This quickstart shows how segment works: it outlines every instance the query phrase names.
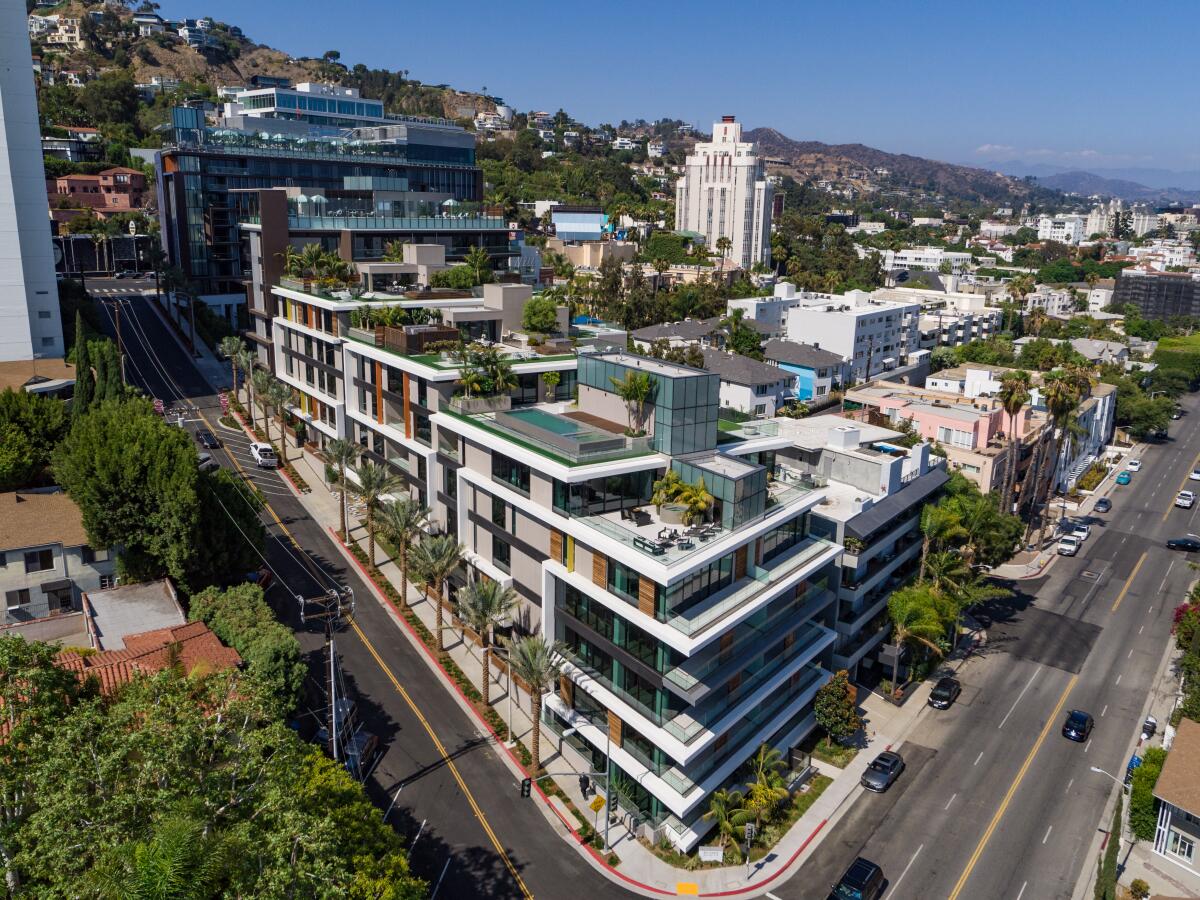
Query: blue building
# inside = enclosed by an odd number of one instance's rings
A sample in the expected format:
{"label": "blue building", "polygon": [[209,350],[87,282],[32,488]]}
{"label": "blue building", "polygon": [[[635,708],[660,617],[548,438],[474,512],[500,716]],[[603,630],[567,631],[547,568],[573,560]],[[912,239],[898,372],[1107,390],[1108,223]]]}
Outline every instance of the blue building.
{"label": "blue building", "polygon": [[848,376],[848,363],[838,354],[810,345],[776,339],[767,342],[763,351],[764,359],[795,375],[796,379],[796,399],[803,401],[823,398],[833,390],[845,384]]}
{"label": "blue building", "polygon": [[607,215],[597,206],[570,206],[560,205],[551,209],[552,222],[557,238],[566,241],[579,241],[600,240],[609,228]]}

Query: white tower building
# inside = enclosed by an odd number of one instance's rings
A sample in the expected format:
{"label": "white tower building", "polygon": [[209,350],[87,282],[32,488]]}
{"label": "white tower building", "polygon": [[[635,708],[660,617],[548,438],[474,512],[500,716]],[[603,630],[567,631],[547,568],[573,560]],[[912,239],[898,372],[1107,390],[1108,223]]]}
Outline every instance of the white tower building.
{"label": "white tower building", "polygon": [[773,200],[773,186],[766,180],[764,164],[756,154],[755,144],[741,141],[742,129],[733,116],[723,116],[721,122],[714,124],[712,142],[698,142],[686,160],[685,174],[677,181],[676,229],[701,233],[710,250],[715,249],[717,240],[724,236],[732,242],[727,257],[732,263],[747,269],[759,262],[770,265],[770,230]]}
{"label": "white tower building", "polygon": [[24,4],[0,2],[0,361],[65,356],[58,301],[36,98]]}

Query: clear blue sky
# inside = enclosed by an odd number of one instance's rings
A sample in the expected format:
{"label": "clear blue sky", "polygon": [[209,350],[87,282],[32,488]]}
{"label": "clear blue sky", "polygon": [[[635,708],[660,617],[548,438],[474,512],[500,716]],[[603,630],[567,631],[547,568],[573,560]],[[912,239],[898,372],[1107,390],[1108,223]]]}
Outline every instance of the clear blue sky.
{"label": "clear blue sky", "polygon": [[1200,168],[1200,118],[1196,112],[1190,43],[1200,29],[1200,3],[1165,0],[1146,10],[1111,0],[989,3],[933,0],[868,0],[812,2],[608,2],[408,2],[301,0],[163,0],[162,14],[176,17],[208,15],[241,26],[249,38],[300,56],[338,49],[345,63],[409,70],[412,78],[499,95],[519,110],[563,108],[586,123],[672,116],[707,127],[721,114],[735,114],[750,127],[769,125],[796,139],[865,143],[886,150],[960,162],[1013,159],[1067,166]]}

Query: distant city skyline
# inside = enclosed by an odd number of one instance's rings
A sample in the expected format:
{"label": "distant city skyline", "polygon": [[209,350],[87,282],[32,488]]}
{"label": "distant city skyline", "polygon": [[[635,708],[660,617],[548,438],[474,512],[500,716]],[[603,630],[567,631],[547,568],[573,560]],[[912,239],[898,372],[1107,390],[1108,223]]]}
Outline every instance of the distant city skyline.
{"label": "distant city skyline", "polygon": [[1185,169],[1200,168],[1200,121],[1188,114],[1187,81],[1153,59],[1172,45],[1169,37],[1197,33],[1200,6],[1167,2],[1152,16],[1129,15],[1129,7],[1105,0],[1083,8],[1024,1],[985,8],[931,1],[917,8],[870,0],[848,7],[832,4],[770,2],[731,14],[728,5],[702,0],[682,15],[671,4],[612,4],[582,20],[547,2],[522,3],[501,16],[495,6],[468,1],[456,5],[452,22],[438,4],[405,7],[402,14],[383,0],[362,0],[343,16],[313,2],[247,4],[230,0],[167,0],[160,11],[173,17],[209,15],[239,25],[251,39],[297,55],[317,56],[336,48],[345,63],[409,71],[416,80],[499,95],[519,110],[563,108],[587,124],[673,117],[707,128],[723,114],[735,114],[749,128],[769,126],[799,140],[852,143],[961,163],[1013,160],[1078,167],[1146,166]]}

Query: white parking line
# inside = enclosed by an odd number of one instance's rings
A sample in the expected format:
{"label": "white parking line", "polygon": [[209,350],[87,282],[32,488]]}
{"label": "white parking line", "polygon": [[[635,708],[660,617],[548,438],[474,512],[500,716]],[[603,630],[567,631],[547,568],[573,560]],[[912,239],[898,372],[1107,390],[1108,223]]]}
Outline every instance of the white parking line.
{"label": "white parking line", "polygon": [[1119,686],[1122,676],[1120,673],[1117,677],[1115,684]]}
{"label": "white parking line", "polygon": [[894,895],[898,887],[922,850],[923,850],[923,844],[919,846],[910,859],[908,863],[897,880],[892,884],[887,896],[890,897]]}
{"label": "white parking line", "polygon": [[1141,635],[1144,629],[1144,625],[1142,626],[1140,626],[1139,629],[1138,634]]}
{"label": "white parking line", "polygon": [[983,752],[981,751],[978,756],[973,765],[977,766],[981,759],[983,755]]}
{"label": "white parking line", "polygon": [[1045,845],[1053,829],[1053,825],[1050,825],[1047,830],[1043,839],[1042,844]]}
{"label": "white parking line", "polygon": [[1065,793],[1069,793],[1073,785],[1074,779],[1072,778],[1069,782],[1066,788]]}
{"label": "white parking line", "polygon": [[1013,712],[1041,669],[1034,671],[1026,685],[1016,699],[1008,712],[999,725],[998,730],[1002,729]]}
{"label": "white parking line", "polygon": [[1127,659],[1131,657],[1132,655],[1133,649],[1132,647],[1127,655]]}
{"label": "white parking line", "polygon": [[1102,710],[1101,715],[1101,717],[1104,717],[1108,708],[1106,704]]}
{"label": "white parking line", "polygon": [[1023,884],[1017,896],[1016,900],[1021,900],[1028,884],[1027,880]]}
{"label": "white parking line", "polygon": [[957,797],[957,793],[954,793],[948,801],[946,805],[944,806],[944,810],[948,810],[956,797]]}
{"label": "white parking line", "polygon": [[1090,747],[1092,743],[1092,739],[1090,737],[1084,751],[1086,754],[1090,749]]}

